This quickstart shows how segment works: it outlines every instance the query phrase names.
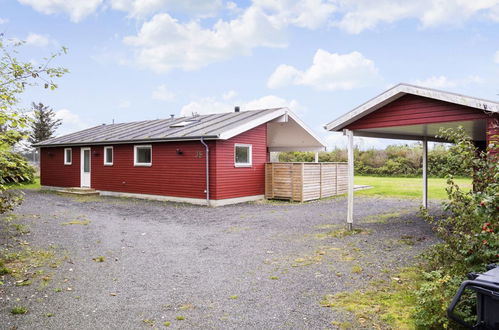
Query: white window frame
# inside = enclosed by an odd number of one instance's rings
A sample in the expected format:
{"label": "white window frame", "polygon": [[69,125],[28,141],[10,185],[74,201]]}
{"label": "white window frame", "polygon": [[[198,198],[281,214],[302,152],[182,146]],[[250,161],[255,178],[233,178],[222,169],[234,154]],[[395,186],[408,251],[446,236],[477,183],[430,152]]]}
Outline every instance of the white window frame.
{"label": "white window frame", "polygon": [[[72,165],[72,148],[64,148],[64,165]],[[67,153],[68,149],[70,151],[71,159],[69,162],[67,158]]]}
{"label": "white window frame", "polygon": [[[236,144],[238,143],[234,144],[234,166],[237,167],[252,167],[252,144]],[[236,151],[237,147],[246,147],[249,149],[248,152],[249,163],[237,163],[236,160]]]}
{"label": "white window frame", "polygon": [[[113,146],[105,146],[103,150],[104,150],[103,154],[104,158],[103,163],[104,161],[104,166],[112,166],[114,162],[114,153]],[[111,156],[112,160],[111,162],[107,162],[107,149],[111,149]]]}
{"label": "white window frame", "polygon": [[[148,167],[152,166],[152,145],[134,145],[134,166],[139,166]],[[139,148],[149,148],[151,151],[151,159],[150,163],[141,163],[137,162],[137,155],[138,157],[137,149],[141,149]]]}

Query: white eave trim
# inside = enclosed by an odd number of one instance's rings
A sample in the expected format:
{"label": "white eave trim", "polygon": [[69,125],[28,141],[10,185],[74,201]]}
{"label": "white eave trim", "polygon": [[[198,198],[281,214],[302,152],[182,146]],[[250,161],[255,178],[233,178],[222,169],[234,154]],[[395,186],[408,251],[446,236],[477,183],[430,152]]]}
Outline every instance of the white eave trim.
{"label": "white eave trim", "polygon": [[386,91],[324,126],[325,129],[331,131],[340,131],[346,126],[404,95],[411,94],[438,100],[470,107],[485,111],[494,112],[499,113],[499,103],[495,102],[453,93],[427,88],[406,84],[399,84]]}
{"label": "white eave trim", "polygon": [[293,112],[287,108],[280,108],[266,115],[256,118],[255,119],[228,131],[225,132],[220,135],[220,139],[226,140],[238,135],[251,129],[285,115],[289,116],[320,144],[321,144],[324,149],[326,145],[319,136],[318,136],[300,119]]}

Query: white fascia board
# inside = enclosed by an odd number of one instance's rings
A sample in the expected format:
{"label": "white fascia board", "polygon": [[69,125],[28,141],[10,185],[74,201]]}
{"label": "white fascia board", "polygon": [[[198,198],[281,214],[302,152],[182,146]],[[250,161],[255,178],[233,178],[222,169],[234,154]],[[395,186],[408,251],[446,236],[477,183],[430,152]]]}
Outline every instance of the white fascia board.
{"label": "white fascia board", "polygon": [[299,117],[290,110],[288,110],[288,115],[298,124],[310,135],[321,144],[323,148],[326,148],[327,144],[306,125]]}
{"label": "white fascia board", "polygon": [[475,108],[480,110],[499,113],[499,103],[495,102],[453,93],[427,88],[406,84],[399,84],[377,96],[349,112],[324,126],[325,129],[331,131],[339,131],[352,122],[363,117],[402,96],[406,94],[411,94],[447,102]]}
{"label": "white fascia board", "polygon": [[280,108],[270,113],[260,117],[254,119],[244,124],[229,130],[220,134],[219,139],[226,140],[238,135],[251,129],[270,121],[283,115],[289,110],[286,108]]}
{"label": "white fascia board", "polygon": [[325,151],[325,148],[327,147],[318,147],[314,146],[316,147],[269,147],[269,152],[282,152],[297,151],[304,152],[321,151]]}

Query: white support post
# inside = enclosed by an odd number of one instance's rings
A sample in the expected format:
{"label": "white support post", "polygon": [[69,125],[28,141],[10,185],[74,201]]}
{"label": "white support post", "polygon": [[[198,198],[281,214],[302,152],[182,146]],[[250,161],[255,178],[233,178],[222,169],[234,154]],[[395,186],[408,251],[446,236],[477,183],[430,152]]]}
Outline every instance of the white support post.
{"label": "white support post", "polygon": [[353,135],[353,131],[349,130],[345,130],[345,133],[348,139],[347,149],[348,159],[348,194],[347,223],[348,229],[351,230],[353,229],[353,212],[354,190],[354,150]]}
{"label": "white support post", "polygon": [[319,153],[317,152],[315,152],[315,155],[314,162],[317,163],[319,162]]}
{"label": "white support post", "polygon": [[423,185],[422,204],[423,208],[427,208],[428,206],[428,179],[427,175],[428,149],[428,142],[426,137],[425,137],[422,142],[423,142],[422,155],[422,167]]}

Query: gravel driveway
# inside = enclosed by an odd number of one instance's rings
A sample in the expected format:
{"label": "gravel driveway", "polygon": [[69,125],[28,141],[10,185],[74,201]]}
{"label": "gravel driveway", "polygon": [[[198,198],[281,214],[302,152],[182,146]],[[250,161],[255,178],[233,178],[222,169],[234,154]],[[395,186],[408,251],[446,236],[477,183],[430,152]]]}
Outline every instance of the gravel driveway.
{"label": "gravel driveway", "polygon": [[[430,229],[418,216],[419,200],[355,197],[355,214],[361,233],[343,237],[340,230],[346,217],[346,201],[344,197],[302,204],[276,203],[254,203],[214,208],[140,200],[96,197],[78,198],[45,192],[28,191],[23,205],[16,210],[15,222],[29,226],[31,232],[20,239],[29,242],[30,246],[54,250],[62,262],[56,269],[47,268],[52,277],[44,287],[35,283],[29,286],[15,287],[8,280],[0,289],[0,327],[6,329],[132,329],[163,328],[166,321],[175,329],[317,329],[332,328],[331,322],[343,317],[319,305],[324,295],[366,287],[371,279],[387,277],[398,267],[414,263],[414,257],[435,241]],[[25,305],[30,311],[24,315],[12,315],[10,311],[14,305]],[[4,234],[0,239],[1,247],[6,248]],[[0,220],[0,229],[6,224]]]}

